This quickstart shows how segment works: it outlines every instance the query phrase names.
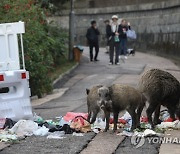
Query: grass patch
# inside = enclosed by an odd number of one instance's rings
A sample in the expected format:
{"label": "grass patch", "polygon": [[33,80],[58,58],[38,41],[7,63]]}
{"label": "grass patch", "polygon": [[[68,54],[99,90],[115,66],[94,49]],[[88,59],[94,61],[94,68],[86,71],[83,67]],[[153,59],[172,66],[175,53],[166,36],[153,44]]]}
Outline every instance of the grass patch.
{"label": "grass patch", "polygon": [[59,76],[63,74],[69,70],[78,63],[74,61],[69,61],[65,58],[61,58],[61,59],[60,63],[56,66],[54,67],[53,71],[50,72],[49,75],[52,81],[56,80]]}

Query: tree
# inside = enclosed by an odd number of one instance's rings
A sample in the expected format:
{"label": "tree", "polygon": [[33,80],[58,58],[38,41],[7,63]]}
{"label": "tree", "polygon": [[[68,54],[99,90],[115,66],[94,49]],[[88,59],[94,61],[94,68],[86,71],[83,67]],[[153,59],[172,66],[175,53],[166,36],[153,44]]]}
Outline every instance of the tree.
{"label": "tree", "polygon": [[56,35],[53,31],[54,28],[49,26],[46,21],[46,15],[48,14],[48,10],[41,8],[39,3],[35,0],[1,0],[0,7],[0,22],[3,23],[11,22],[24,21],[25,23],[26,32],[23,37],[24,41],[25,60],[26,64],[26,68],[30,73],[30,86],[32,91],[32,95],[37,95],[41,97],[43,93],[49,93],[52,89],[51,79],[48,77],[48,73],[52,70],[54,65],[58,62],[58,57],[62,55],[62,53],[65,49],[65,45],[67,40],[67,36],[66,36],[61,29],[56,28],[58,32]]}

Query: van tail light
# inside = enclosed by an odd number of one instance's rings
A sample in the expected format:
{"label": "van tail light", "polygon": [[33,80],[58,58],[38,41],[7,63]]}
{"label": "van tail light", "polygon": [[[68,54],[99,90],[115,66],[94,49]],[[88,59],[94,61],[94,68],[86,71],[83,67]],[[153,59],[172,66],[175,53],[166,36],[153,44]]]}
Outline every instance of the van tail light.
{"label": "van tail light", "polygon": [[21,77],[22,79],[26,79],[26,73],[21,73]]}
{"label": "van tail light", "polygon": [[0,75],[0,81],[4,81],[4,75]]}

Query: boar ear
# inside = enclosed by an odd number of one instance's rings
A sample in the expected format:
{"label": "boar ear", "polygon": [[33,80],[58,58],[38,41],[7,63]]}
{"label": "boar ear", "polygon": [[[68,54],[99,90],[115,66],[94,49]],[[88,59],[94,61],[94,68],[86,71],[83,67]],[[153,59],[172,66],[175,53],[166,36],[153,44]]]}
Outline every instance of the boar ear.
{"label": "boar ear", "polygon": [[88,95],[90,91],[89,89],[86,89],[86,94]]}

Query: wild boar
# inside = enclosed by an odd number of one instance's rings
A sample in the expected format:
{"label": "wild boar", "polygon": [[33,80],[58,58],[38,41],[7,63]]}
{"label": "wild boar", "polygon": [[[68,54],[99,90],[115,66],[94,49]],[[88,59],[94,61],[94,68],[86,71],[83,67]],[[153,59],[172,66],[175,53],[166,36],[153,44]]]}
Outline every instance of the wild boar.
{"label": "wild boar", "polygon": [[[99,97],[98,93],[98,89],[102,87],[102,85],[99,85],[95,86],[90,89],[86,89],[87,96],[87,100],[88,114],[88,119],[87,119],[91,124],[95,122],[97,115],[100,111],[100,107],[98,103]],[[92,120],[91,118],[92,115]]]}
{"label": "wild boar", "polygon": [[[175,115],[176,113],[177,117],[180,117],[180,84],[179,82],[174,76],[167,72],[159,69],[153,69],[146,71],[142,76],[139,82],[139,90],[144,94],[147,99],[148,103],[149,101],[149,106],[146,111],[149,123],[151,124],[152,128],[157,124],[158,124],[160,120],[159,119],[160,109],[161,105],[167,107],[169,113],[171,118],[174,120],[175,120]],[[155,112],[153,122],[152,119],[152,114]]]}
{"label": "wild boar", "polygon": [[145,105],[146,100],[145,98],[139,91],[132,87],[125,85],[118,84],[114,84],[115,85],[113,85],[109,87],[102,86],[104,87],[99,88],[98,92],[100,100],[99,102],[100,106],[104,111],[106,119],[106,126],[105,130],[106,132],[109,128],[109,122],[110,112],[113,112],[114,120],[114,126],[113,131],[117,130],[117,125],[119,112],[124,111],[122,110],[127,110],[130,115],[131,115],[132,119],[132,125],[131,130],[132,130],[140,126],[140,117],[143,109]]}

